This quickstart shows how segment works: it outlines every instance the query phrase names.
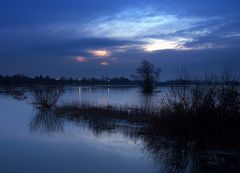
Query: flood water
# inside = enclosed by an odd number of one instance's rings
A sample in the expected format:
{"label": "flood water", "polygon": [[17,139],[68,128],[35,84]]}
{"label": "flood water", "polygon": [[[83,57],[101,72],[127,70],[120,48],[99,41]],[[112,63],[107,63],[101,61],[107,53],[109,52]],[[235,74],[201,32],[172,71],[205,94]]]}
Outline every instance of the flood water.
{"label": "flood water", "polygon": [[107,104],[114,105],[138,105],[143,106],[155,104],[159,104],[161,101],[162,96],[167,93],[168,93],[169,89],[170,88],[164,87],[159,88],[152,94],[143,94],[139,88],[135,87],[69,87],[65,88],[65,93],[59,102],[64,101],[73,101],[73,100],[93,103],[107,105]]}
{"label": "flood water", "polygon": [[[26,89],[24,93],[18,91],[14,92],[1,92],[0,98],[0,173],[17,173],[21,172],[28,173],[77,173],[81,172],[88,173],[125,173],[190,172],[222,172],[226,171],[239,170],[239,155],[235,151],[229,150],[214,150],[200,151],[194,142],[179,143],[173,140],[168,140],[146,136],[137,133],[135,128],[124,125],[105,126],[107,128],[99,128],[99,120],[77,119],[61,118],[57,117],[50,111],[45,112],[37,109],[31,103],[31,95]],[[169,88],[159,88],[158,91],[150,95],[144,95],[140,93],[138,88],[125,87],[121,88],[93,87],[69,87],[64,90],[64,95],[60,98],[59,102],[83,101],[92,102],[103,104],[128,104],[141,105],[158,104],[164,94],[168,93]],[[203,163],[200,153],[207,155],[207,159]],[[208,161],[212,164],[209,169]]]}

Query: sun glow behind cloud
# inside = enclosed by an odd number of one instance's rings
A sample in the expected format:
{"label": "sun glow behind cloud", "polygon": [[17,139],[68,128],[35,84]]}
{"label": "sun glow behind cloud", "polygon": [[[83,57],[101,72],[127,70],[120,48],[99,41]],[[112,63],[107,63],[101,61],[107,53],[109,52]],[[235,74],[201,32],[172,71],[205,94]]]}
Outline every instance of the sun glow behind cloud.
{"label": "sun glow behind cloud", "polygon": [[82,63],[82,62],[86,62],[88,60],[84,57],[80,56],[76,56],[74,59],[75,59],[75,61]]}
{"label": "sun glow behind cloud", "polygon": [[106,58],[110,56],[110,52],[106,50],[89,50],[88,52],[97,57],[102,58]]}
{"label": "sun glow behind cloud", "polygon": [[[152,8],[147,8],[145,9],[135,9],[125,10],[121,12],[111,16],[103,16],[89,22],[83,25],[81,29],[80,33],[88,37],[94,37],[99,38],[103,37],[113,39],[125,39],[141,41],[146,43],[143,45],[138,45],[138,48],[142,49],[145,51],[150,52],[160,50],[173,49],[182,50],[191,49],[184,45],[186,43],[193,40],[211,33],[212,31],[203,27],[200,28],[195,26],[217,19],[215,18],[209,18],[185,16],[185,17],[174,14],[170,14],[162,13]],[[105,51],[92,51],[91,53],[98,57],[107,57],[110,55]]]}
{"label": "sun glow behind cloud", "polygon": [[[93,52],[95,53],[97,57],[92,57],[86,58],[82,56],[78,56],[74,57],[74,61],[81,63],[88,62],[92,62],[99,63],[99,65],[104,66],[108,66],[109,64],[109,62],[105,61],[103,61],[99,62],[99,57],[102,58],[106,58],[104,57],[108,55],[107,52],[97,51],[98,52]],[[116,60],[116,58],[112,58],[112,60]],[[111,60],[110,58],[109,60]]]}
{"label": "sun glow behind cloud", "polygon": [[177,50],[184,50],[191,49],[184,46],[184,45],[186,42],[191,40],[192,39],[181,38],[177,38],[179,39],[172,40],[156,39],[148,39],[147,41],[148,43],[142,47],[145,50],[143,51],[150,52],[162,50],[174,49]]}
{"label": "sun glow behind cloud", "polygon": [[[132,44],[122,45],[116,45],[107,47],[99,46],[102,48],[89,48],[84,51],[91,55],[87,60],[83,57],[76,57],[76,61],[81,62],[91,61],[91,62],[95,61],[102,66],[107,66],[112,59],[114,55],[135,50],[141,50],[148,53],[165,50],[182,50],[201,49],[209,47],[209,45],[202,45],[195,47],[191,46],[191,42],[192,42],[213,32],[212,28],[198,27],[207,22],[211,22],[218,19],[214,18],[208,18],[188,16],[179,16],[175,14],[169,14],[161,12],[152,8],[147,8],[145,9],[126,9],[119,13],[114,14],[110,16],[100,16],[99,18],[91,20],[87,23],[81,25],[81,29],[77,30],[78,35],[83,36],[86,38],[90,38],[120,40],[125,40],[132,41]],[[106,59],[108,60],[99,62],[99,59]]]}

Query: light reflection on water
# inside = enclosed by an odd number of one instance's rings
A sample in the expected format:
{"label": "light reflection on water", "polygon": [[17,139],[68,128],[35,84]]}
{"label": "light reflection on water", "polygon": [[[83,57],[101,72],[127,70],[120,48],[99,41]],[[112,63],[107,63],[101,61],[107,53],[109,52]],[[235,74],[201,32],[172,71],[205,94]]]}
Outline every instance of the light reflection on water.
{"label": "light reflection on water", "polygon": [[[27,92],[23,94],[28,98],[25,100],[19,99],[11,93],[6,95],[0,95],[0,108],[1,112],[0,117],[0,172],[6,173],[25,172],[48,172],[73,173],[77,172],[92,173],[98,172],[111,173],[126,172],[149,173],[162,172],[162,173],[183,172],[190,173],[195,172],[232,172],[239,172],[239,153],[232,154],[231,152],[208,150],[201,148],[203,144],[200,145],[197,141],[185,141],[181,142],[174,140],[152,135],[145,135],[136,127],[107,118],[85,117],[81,117],[77,118],[73,117],[64,118],[55,116],[51,109],[40,109],[34,108],[31,104],[30,94]],[[97,87],[85,88],[80,88],[67,88],[64,94],[59,102],[78,101],[96,102],[102,104],[133,104],[146,105],[158,104],[163,94],[168,92],[169,88],[160,88],[161,92],[157,92],[151,95],[142,95],[137,88],[101,88]],[[227,164],[231,161],[231,165]]]}
{"label": "light reflection on water", "polygon": [[81,102],[81,101],[99,104],[124,105],[139,105],[143,106],[148,105],[158,104],[160,103],[163,96],[165,93],[169,92],[169,88],[165,87],[158,88],[158,90],[152,94],[145,94],[141,93],[139,88],[133,87],[120,87],[122,88],[116,87],[81,87],[71,88],[73,87],[65,89],[67,90],[66,94],[62,97],[60,102],[63,101],[73,101],[73,100]]}

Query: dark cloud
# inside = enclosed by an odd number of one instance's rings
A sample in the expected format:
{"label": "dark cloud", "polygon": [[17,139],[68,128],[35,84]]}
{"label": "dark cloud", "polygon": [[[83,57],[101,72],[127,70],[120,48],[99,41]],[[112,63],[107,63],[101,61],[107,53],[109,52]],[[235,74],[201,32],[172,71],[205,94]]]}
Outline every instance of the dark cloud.
{"label": "dark cloud", "polygon": [[[30,75],[40,74],[49,74],[55,76],[65,75],[77,77],[81,76],[112,75],[127,75],[134,72],[138,63],[143,59],[149,59],[155,64],[163,68],[163,78],[166,79],[174,76],[178,68],[182,66],[188,66],[193,73],[202,73],[205,71],[213,71],[219,72],[224,66],[228,66],[238,71],[240,64],[239,56],[240,34],[240,1],[236,0],[220,0],[216,1],[198,0],[187,0],[183,1],[175,0],[141,0],[131,0],[114,1],[112,0],[90,0],[86,1],[70,0],[44,0],[40,1],[24,0],[2,0],[0,3],[0,73],[8,74],[23,73]],[[191,50],[164,50],[152,52],[147,52],[143,50],[142,45],[150,43],[149,39],[160,39],[166,41],[171,40]],[[91,49],[95,50],[102,49],[107,50],[111,52],[110,56],[105,59],[111,65],[103,67],[98,64],[103,60],[95,57],[87,51]],[[92,59],[92,61],[81,63],[74,61],[74,56],[81,56]],[[178,38],[187,40],[179,43]],[[124,15],[117,15],[124,13]]]}
{"label": "dark cloud", "polygon": [[65,50],[71,52],[71,51],[76,52],[83,52],[87,50],[88,49],[103,49],[101,48],[108,49],[112,49],[115,47],[122,46],[126,46],[134,44],[142,44],[142,42],[138,41],[130,40],[126,40],[122,39],[122,40],[117,39],[99,38],[81,38],[83,39],[79,39],[56,41],[51,41],[43,43],[37,46],[37,49],[40,51],[45,51],[54,52],[52,51],[58,52],[62,50]]}
{"label": "dark cloud", "polygon": [[[202,47],[206,46],[206,48],[210,48],[207,46],[214,47],[224,47],[222,48],[231,47],[239,47],[240,45],[240,21],[237,17],[237,19],[231,18],[229,19],[228,17],[224,23],[220,23],[222,22],[220,21],[214,25],[212,25],[212,27],[217,26],[215,25],[220,26],[213,29],[213,31],[202,36],[195,38],[196,39],[192,41],[185,44],[188,47]],[[205,27],[201,27],[204,29],[205,28],[209,28],[211,27],[207,25]]]}
{"label": "dark cloud", "polygon": [[66,22],[79,21],[77,22],[85,21],[92,17],[96,17],[100,15],[110,14],[119,10],[125,7],[137,6],[141,6],[144,4],[136,0],[129,1],[127,0],[116,1],[108,0],[101,0],[103,1],[95,0],[82,1],[76,0],[43,0],[39,1],[25,0],[20,1],[16,0],[2,0],[0,7],[0,25],[9,26],[18,26],[36,24],[46,24],[54,22]]}

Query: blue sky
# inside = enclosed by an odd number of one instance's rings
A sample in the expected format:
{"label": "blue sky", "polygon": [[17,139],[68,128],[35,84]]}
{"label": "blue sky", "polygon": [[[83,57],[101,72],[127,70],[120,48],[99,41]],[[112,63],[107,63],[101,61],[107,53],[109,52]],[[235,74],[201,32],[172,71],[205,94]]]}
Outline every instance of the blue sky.
{"label": "blue sky", "polygon": [[128,76],[135,71],[141,60],[147,59],[162,69],[162,79],[174,78],[181,67],[187,68],[194,75],[200,75],[211,72],[220,73],[225,68],[230,68],[237,73],[239,72],[240,60],[240,1],[234,0],[200,0],[187,0],[183,1],[175,0],[144,0],[140,1],[134,0],[130,1],[90,0],[86,1],[74,0],[43,0],[39,1],[25,0],[1,0],[0,5],[0,74],[13,74],[20,73],[28,75],[35,75],[40,74],[54,76],[70,76],[74,77],[95,76]]}

